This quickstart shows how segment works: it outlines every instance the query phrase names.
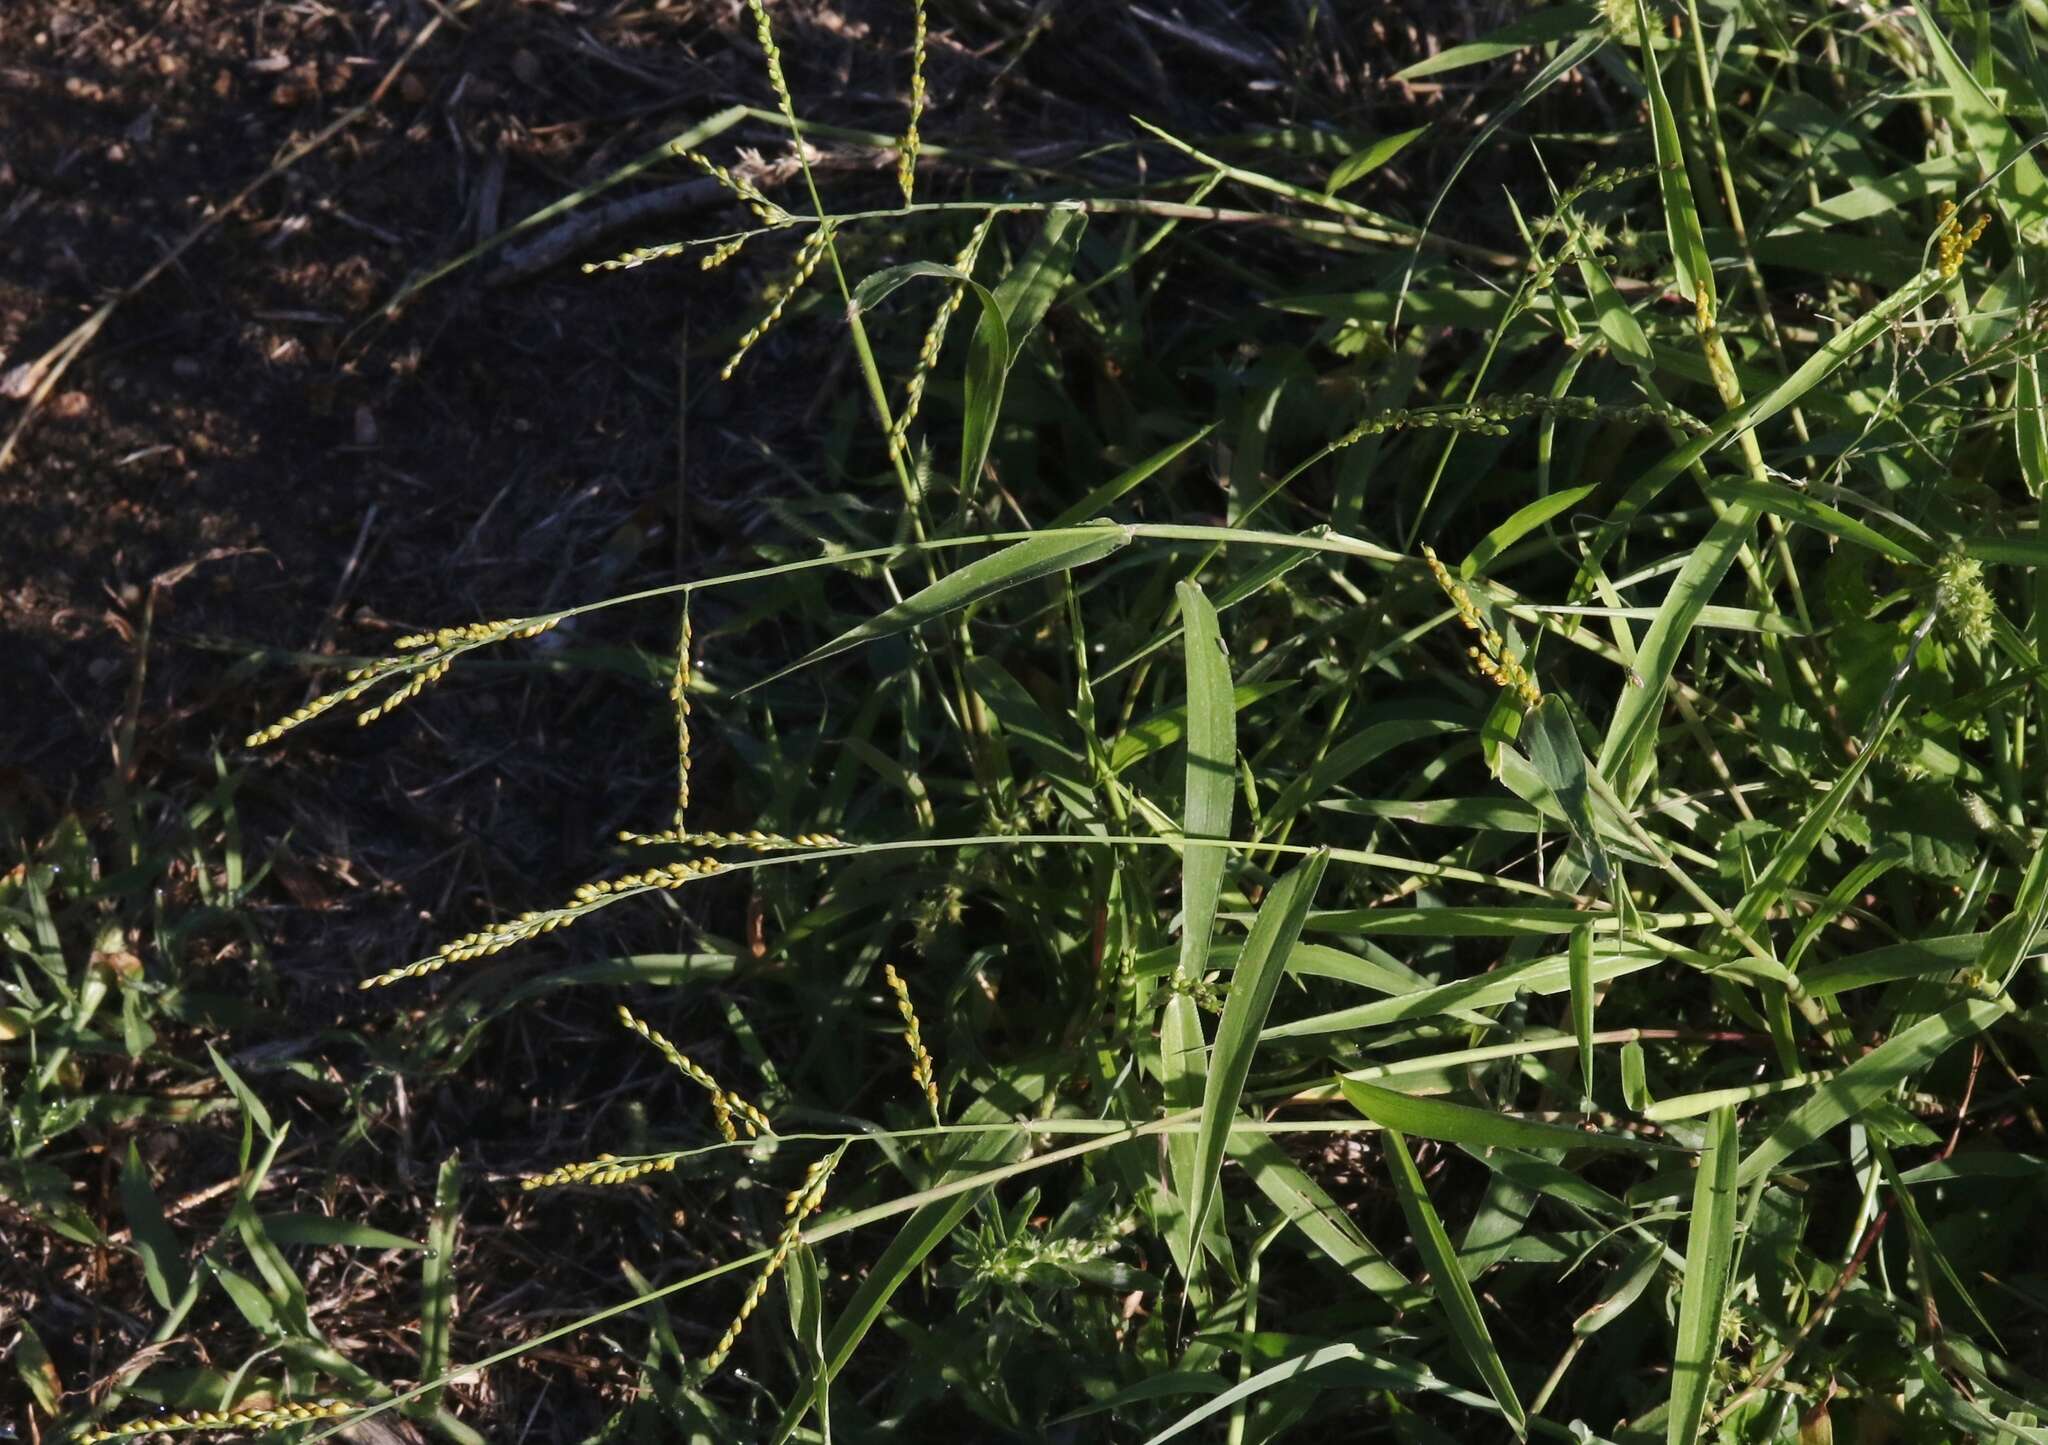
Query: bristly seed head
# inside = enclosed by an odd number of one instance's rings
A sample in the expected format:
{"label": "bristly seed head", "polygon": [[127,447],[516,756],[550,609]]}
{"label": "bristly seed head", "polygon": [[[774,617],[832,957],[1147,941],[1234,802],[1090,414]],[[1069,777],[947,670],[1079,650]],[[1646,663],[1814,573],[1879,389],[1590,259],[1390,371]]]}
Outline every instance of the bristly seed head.
{"label": "bristly seed head", "polygon": [[1423,551],[1425,561],[1439,586],[1452,600],[1462,625],[1479,635],[1479,645],[1468,649],[1468,654],[1481,674],[1500,687],[1513,692],[1525,706],[1533,708],[1541,702],[1541,692],[1533,677],[1499,632],[1486,624],[1469,590],[1440,561],[1432,549],[1425,544]]}

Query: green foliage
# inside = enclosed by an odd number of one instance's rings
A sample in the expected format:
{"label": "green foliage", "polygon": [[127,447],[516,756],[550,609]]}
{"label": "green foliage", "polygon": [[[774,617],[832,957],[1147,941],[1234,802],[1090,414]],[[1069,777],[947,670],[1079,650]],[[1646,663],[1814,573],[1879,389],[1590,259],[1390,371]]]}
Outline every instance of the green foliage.
{"label": "green foliage", "polygon": [[[1490,207],[1466,172],[1515,116],[1514,185],[1485,246],[1346,199],[1433,143],[1408,132],[1327,157],[1142,132],[1164,187],[1110,196],[1060,176],[1001,206],[775,216],[829,258],[864,385],[824,466],[847,493],[756,567],[453,637],[448,656],[616,605],[692,606],[696,734],[716,729],[757,834],[652,835],[615,877],[376,980],[507,967],[529,939],[679,895],[707,932],[733,932],[737,874],[760,964],[719,1000],[680,986],[660,998],[733,1042],[765,1104],[757,1137],[720,1142],[681,1119],[638,1156],[564,1168],[572,1188],[677,1173],[730,1208],[750,1248],[621,1303],[615,1314],[750,1271],[734,1329],[783,1267],[793,1330],[766,1327],[746,1379],[695,1377],[659,1339],[618,1430],[773,1427],[773,1438],[1285,1438],[1320,1428],[1350,1438],[1730,1441],[2036,1439],[2048,1313],[2026,1230],[1988,1228],[2009,1187],[2040,1203],[2041,926],[2048,896],[2042,521],[2048,481],[2038,375],[2040,175],[2024,144],[2043,107],[2038,6],[1871,24],[1852,6],[1707,3],[1545,6],[1409,72],[1471,75],[1527,50],[1438,192]],[[252,1206],[234,1215],[249,1280],[211,1252],[187,1275],[136,1157],[121,1178],[134,1244],[160,1307],[216,1280],[260,1336],[318,1345],[296,1278]],[[893,329],[914,277],[975,294],[968,355],[941,362],[911,450],[889,446]],[[97,1012],[34,883],[4,900],[17,977],[74,1048]],[[874,981],[887,961],[914,980],[948,1121],[932,1130]],[[423,1357],[449,1364],[446,1257],[461,1197],[444,1174],[424,1276]],[[1578,65],[1632,121],[1594,143],[1539,123]],[[894,259],[904,224],[936,255],[987,218],[1001,277]],[[848,1154],[820,1215],[760,1213],[825,1143]],[[283,1138],[224,1061],[260,1175]],[[28,1116],[49,1136],[49,1064]]]}

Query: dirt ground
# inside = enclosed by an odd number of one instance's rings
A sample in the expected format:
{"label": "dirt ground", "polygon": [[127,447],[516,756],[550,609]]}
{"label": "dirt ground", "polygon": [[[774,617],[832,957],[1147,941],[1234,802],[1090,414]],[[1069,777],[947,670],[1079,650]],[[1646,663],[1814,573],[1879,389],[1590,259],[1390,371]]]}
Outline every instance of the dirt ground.
{"label": "dirt ground", "polygon": [[[377,94],[364,115],[252,195],[115,313],[28,421],[0,486],[0,802],[32,836],[66,810],[97,807],[113,760],[130,785],[177,798],[212,785],[216,758],[250,769],[240,791],[252,842],[275,868],[259,912],[283,980],[275,1020],[251,1044],[345,1077],[363,1061],[325,1051],[335,1030],[375,1031],[351,986],[367,963],[415,957],[420,944],[560,894],[665,784],[667,761],[616,713],[653,695],[630,664],[450,689],[374,730],[326,729],[261,759],[239,748],[243,733],[310,696],[304,660],[382,651],[403,631],[556,606],[742,564],[775,517],[763,504],[821,426],[821,383],[845,364],[842,339],[813,327],[778,332],[735,388],[714,382],[721,355],[779,262],[583,275],[576,262],[738,221],[728,209],[655,219],[605,237],[550,268],[508,276],[494,254],[390,311],[400,286],[727,104],[771,102],[742,0],[501,0],[451,9],[427,0],[11,0],[0,8],[0,430],[16,426],[47,352],[289,149]],[[930,135],[970,149],[1066,156],[1127,130],[1130,94],[1201,134],[1284,111],[1284,59],[1229,7],[1195,0],[1146,8],[974,0],[934,8]],[[621,1094],[637,1080],[550,1065],[600,1033],[570,1009],[493,1035],[491,1067],[376,1106],[398,1131],[374,1178],[342,1171],[320,1182],[320,1207],[413,1233],[449,1149],[492,1171],[588,1153],[556,1099]],[[458,1358],[618,1296],[620,1238],[574,1211],[514,1201],[472,1219]],[[792,82],[835,124],[892,132],[902,121],[909,5],[796,0],[776,8]],[[1391,82],[1401,64],[1483,30],[1497,7],[1416,2],[1360,28],[1363,48],[1323,58],[1356,98],[1355,129],[1383,133],[1462,104],[1460,96]],[[567,1348],[535,1352],[504,1395],[470,1400],[502,1421],[526,1420],[562,1370],[585,1386],[629,1388],[627,1367]],[[398,1326],[373,1289],[338,1292],[329,1335],[404,1376]],[[89,1324],[70,1265],[53,1255],[19,1292],[61,1296]],[[104,1375],[122,1356],[91,1327],[91,1357],[60,1360],[75,1384]],[[889,192],[889,156],[852,151],[822,158]],[[219,1161],[192,1157],[173,1173],[193,1181],[220,1177]],[[1389,174],[1384,205],[1425,179]],[[671,646],[628,629],[607,643]],[[727,805],[710,782],[705,825]]]}

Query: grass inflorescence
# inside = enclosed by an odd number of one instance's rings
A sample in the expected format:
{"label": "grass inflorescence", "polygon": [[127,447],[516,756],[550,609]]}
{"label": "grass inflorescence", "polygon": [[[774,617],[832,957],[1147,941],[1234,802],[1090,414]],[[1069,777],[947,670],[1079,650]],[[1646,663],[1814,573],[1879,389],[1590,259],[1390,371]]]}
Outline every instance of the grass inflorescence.
{"label": "grass inflorescence", "polygon": [[[627,988],[660,1000],[616,1017],[709,1098],[717,1144],[678,1152],[653,1136],[703,1125],[634,1114],[649,1140],[525,1176],[525,1187],[639,1183],[598,1203],[625,1211],[701,1190],[675,1256],[711,1262],[641,1291],[636,1307],[751,1270],[731,1323],[693,1335],[651,1307],[645,1365],[609,1429],[717,1438],[1492,1439],[1638,1441],[2033,1440],[2048,1375],[2025,1216],[2000,1193],[2042,1174],[2035,1068],[2048,1001],[2048,622],[2042,308],[2032,261],[2048,178],[2019,137],[2042,111],[2034,9],[1875,16],[1829,3],[1538,6],[1492,37],[1415,57],[1405,78],[1484,97],[1477,138],[1440,122],[1382,136],[1319,84],[1319,35],[1261,13],[1206,45],[1297,108],[1197,146],[1145,121],[1117,145],[980,171],[921,141],[932,34],[964,11],[915,3],[909,128],[900,136],[802,123],[767,5],[748,0],[774,106],[748,117],[794,147],[815,214],[794,219],[700,158],[771,229],[806,226],[790,276],[730,352],[732,372],[821,268],[844,306],[821,308],[855,388],[761,511],[748,559],[576,610],[690,602],[643,650],[650,830],[615,834],[634,865],[369,979],[392,986],[473,962],[472,994]],[[424,634],[251,741],[359,702],[367,719],[411,699],[475,648],[531,634],[563,613]],[[775,1115],[675,1047],[644,1015],[672,1025]],[[814,1159],[774,1219],[757,1185]],[[770,1344],[759,1307],[781,1280],[791,1328]],[[867,185],[810,157],[865,146]],[[1475,671],[1444,659],[1453,618]]]}

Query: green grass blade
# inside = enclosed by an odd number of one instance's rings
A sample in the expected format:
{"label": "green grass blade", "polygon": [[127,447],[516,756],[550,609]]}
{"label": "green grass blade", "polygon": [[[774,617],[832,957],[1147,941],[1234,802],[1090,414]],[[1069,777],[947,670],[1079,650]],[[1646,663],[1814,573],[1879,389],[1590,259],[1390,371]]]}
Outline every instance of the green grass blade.
{"label": "green grass blade", "polygon": [[1419,1254],[1429,1272],[1432,1289],[1459,1346],[1509,1420],[1518,1438],[1526,1437],[1527,1417],[1483,1319],[1475,1296],[1402,1135],[1391,1129],[1382,1134],[1393,1184]]}
{"label": "green grass blade", "polygon": [[141,1260],[148,1289],[160,1308],[169,1311],[187,1284],[187,1266],[169,1226],[134,1141],[130,1141],[120,1176],[120,1194],[134,1244]]}
{"label": "green grass blade", "polygon": [[1011,544],[1000,551],[971,562],[872,617],[745,690],[762,688],[799,670],[877,638],[904,632],[1021,584],[1098,561],[1123,547],[1131,539],[1128,530],[1109,523],[1066,529]]}
{"label": "green grass blade", "polygon": [[[778,1422],[769,1445],[782,1445],[820,1402],[893,1297],[929,1255],[955,1229],[981,1195],[976,1189],[948,1193],[917,1204],[878,1259],[866,1269],[859,1286],[833,1321],[823,1343],[823,1370],[809,1372]],[[1016,1136],[994,1132],[967,1136],[939,1177],[945,1184],[1015,1157],[1025,1142]],[[986,1096],[977,1099],[961,1116],[965,1124],[1007,1123],[1008,1112]],[[826,1232],[815,1228],[807,1234],[821,1240]]]}
{"label": "green grass blade", "polygon": [[1460,564],[1458,574],[1469,580],[1491,561],[1530,532],[1580,503],[1597,489],[1597,483],[1590,483],[1553,493],[1519,509],[1482,538]]}
{"label": "green grass blade", "polygon": [[1604,889],[1612,878],[1612,869],[1592,811],[1587,761],[1561,697],[1547,696],[1526,718],[1522,741],[1538,775],[1562,809],[1567,826],[1581,850],[1593,881]]}
{"label": "green grass blade", "polygon": [[1192,434],[1155,452],[1099,486],[1054,518],[1048,526],[1058,528],[1094,519],[1102,510],[1152,477],[1210,434],[1218,423],[1210,422]]}
{"label": "green grass blade", "polygon": [[1797,1150],[1817,1140],[1837,1126],[1883,1100],[1904,1080],[1928,1067],[1949,1048],[1991,1026],[2007,1011],[2001,1003],[1977,999],[1957,1003],[1906,1028],[1820,1085],[1811,1097],[1792,1111],[1741,1163],[1737,1182],[1745,1188]]}
{"label": "green grass blade", "polygon": [[1190,1239],[1200,1240],[1215,1205],[1230,1132],[1266,1018],[1285,970],[1286,957],[1298,940],[1330,855],[1318,850],[1276,885],[1261,907],[1233,975],[1226,1006],[1218,1026],[1203,1097],[1203,1114],[1198,1135],[1196,1196],[1188,1203],[1192,1214]]}
{"label": "green grass blade", "polygon": [[2038,243],[2048,225],[2048,178],[1999,108],[1960,59],[1923,0],[1913,0],[1931,54],[1949,90],[1950,106],[1986,175],[1992,179],[1991,190],[2008,224],[2026,241]]}
{"label": "green grass blade", "polygon": [[1501,58],[1532,46],[1561,40],[1578,34],[1599,23],[1595,5],[1576,3],[1547,9],[1508,24],[1481,39],[1449,47],[1398,72],[1394,79],[1410,81]]}
{"label": "green grass blade", "polygon": [[1148,1438],[1144,1445],[1162,1445],[1211,1417],[1269,1389],[1285,1386],[1316,1389],[1315,1373],[1339,1365],[1349,1367],[1331,1379],[1330,1388],[1393,1390],[1416,1390],[1442,1386],[1423,1366],[1368,1353],[1356,1344],[1341,1342],[1320,1347],[1262,1370],[1218,1394]]}
{"label": "green grass blade", "polygon": [[1571,1015],[1579,1052],[1582,1095],[1589,1105],[1594,1095],[1594,1036],[1596,989],[1593,973],[1593,930],[1589,924],[1573,930],[1568,955]]}
{"label": "green grass blade", "polygon": [[[1636,656],[1635,671],[1642,683],[1622,690],[1597,762],[1602,775],[1617,777],[1663,709],[1665,690],[1692,628],[1754,529],[1764,507],[1746,498],[1733,504],[1689,557],[1674,580]],[[1928,297],[1939,279],[1925,272],[1830,338],[1776,388],[1722,421],[1710,435],[1686,444],[1656,465],[1637,486],[1652,494],[1709,450],[1793,404],[1884,333],[1898,315]]]}
{"label": "green grass blade", "polygon": [[1684,150],[1674,113],[1664,89],[1653,40],[1659,31],[1642,0],[1635,0],[1642,40],[1641,68],[1651,110],[1652,132],[1660,192],[1678,289],[1686,299],[1698,302],[1704,315],[1711,316],[1717,301],[1710,261],[1686,167]]}
{"label": "green grass blade", "polygon": [[1667,1445],[1696,1445],[1720,1346],[1724,1310],[1735,1249],[1738,1131],[1733,1107],[1718,1108],[1710,1119],[1706,1147],[1699,1162],[1690,1218],[1678,1331],[1666,1425]]}
{"label": "green grass blade", "polygon": [[1655,1153],[1660,1146],[1630,1135],[1583,1131],[1560,1125],[1535,1122],[1441,1099],[1405,1094],[1345,1077],[1339,1080],[1343,1095],[1355,1108],[1387,1129],[1477,1148],[1502,1148],[1522,1150],[1595,1149],[1642,1153]]}
{"label": "green grass blade", "polygon": [[1324,188],[1325,196],[1334,196],[1391,160],[1428,130],[1423,126],[1378,137],[1348,156],[1334,168]]}
{"label": "green grass blade", "polygon": [[[1214,608],[1196,582],[1182,581],[1175,586],[1183,620],[1188,703],[1183,835],[1190,838],[1223,839],[1230,837],[1236,782],[1235,706],[1229,664]],[[1218,848],[1187,849],[1182,862],[1183,917],[1181,971],[1186,978],[1198,978],[1210,945],[1225,862],[1225,850]]]}
{"label": "green grass blade", "polygon": [[1230,1153],[1254,1184],[1296,1229],[1335,1267],[1398,1310],[1410,1309],[1423,1302],[1425,1295],[1375,1248],[1346,1210],[1292,1160],[1272,1135],[1233,1131],[1230,1137]]}
{"label": "green grass blade", "polygon": [[[451,1355],[455,1281],[454,1255],[461,1222],[461,1169],[459,1153],[451,1153],[440,1166],[428,1234],[428,1249],[422,1265],[421,1345],[421,1379],[435,1380],[448,1372]],[[442,1391],[436,1388],[419,1398],[422,1412],[429,1413],[440,1404]]]}
{"label": "green grass blade", "polygon": [[1088,220],[1086,213],[1077,209],[1050,209],[1044,214],[1039,235],[1023,258],[995,288],[995,298],[1005,323],[1006,351],[1002,359],[1005,372],[1014,364],[1030,334],[1044,318],[1060,288],[1070,279]]}
{"label": "green grass blade", "polygon": [[[1569,958],[1559,955],[1504,967],[1487,974],[1456,980],[1420,992],[1317,1015],[1269,1027],[1262,1036],[1267,1040],[1339,1032],[1502,1004],[1523,992],[1549,996],[1569,990]],[[1596,960],[1592,972],[1599,983],[1653,968],[1668,962],[1667,955],[1637,950],[1618,949]]]}

